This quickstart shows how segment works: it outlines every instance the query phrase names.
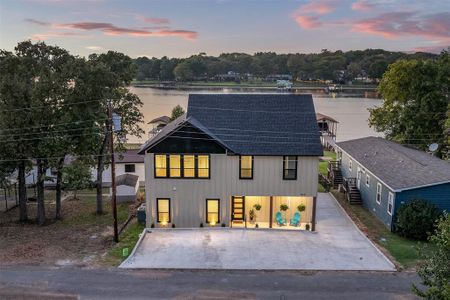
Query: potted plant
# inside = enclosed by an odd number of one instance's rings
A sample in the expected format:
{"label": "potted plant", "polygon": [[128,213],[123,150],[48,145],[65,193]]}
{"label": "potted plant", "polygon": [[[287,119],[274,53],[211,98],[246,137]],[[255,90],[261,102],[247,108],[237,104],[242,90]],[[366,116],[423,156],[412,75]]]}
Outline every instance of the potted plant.
{"label": "potted plant", "polygon": [[[262,206],[261,205],[257,203],[258,204],[254,204],[253,208],[257,211],[261,211],[260,210]],[[257,223],[256,222],[257,215],[255,214],[254,216],[256,225],[254,226],[257,228],[259,227]]]}
{"label": "potted plant", "polygon": [[286,204],[281,204],[280,206],[280,210],[283,211],[284,215],[284,219],[286,220],[286,212],[289,208],[290,207]]}
{"label": "potted plant", "polygon": [[253,221],[257,218],[256,217],[254,209],[250,209],[249,214],[250,222],[253,223],[255,222]]}
{"label": "potted plant", "polygon": [[303,204],[301,204],[297,206],[297,210],[300,212],[302,212],[306,210],[306,206]]}

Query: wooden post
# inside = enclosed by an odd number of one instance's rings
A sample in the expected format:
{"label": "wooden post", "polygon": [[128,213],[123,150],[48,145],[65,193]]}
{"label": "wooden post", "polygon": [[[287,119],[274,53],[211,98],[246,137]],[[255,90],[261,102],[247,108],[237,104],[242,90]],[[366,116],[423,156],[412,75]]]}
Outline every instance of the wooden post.
{"label": "wooden post", "polygon": [[316,219],[316,209],[317,197],[313,197],[313,203],[312,214],[312,218],[311,231],[315,231]]}
{"label": "wooden post", "polygon": [[117,244],[119,242],[118,233],[117,211],[116,194],[115,170],[114,144],[112,143],[114,142],[112,120],[112,104],[110,100],[108,107],[109,129],[108,127],[109,135],[109,140],[111,160],[111,171],[112,193],[112,200],[111,198],[112,204],[113,216],[114,236],[114,240]]}
{"label": "wooden post", "polygon": [[270,206],[269,219],[270,217],[269,222],[269,228],[272,228],[273,216],[273,196],[270,196]]}

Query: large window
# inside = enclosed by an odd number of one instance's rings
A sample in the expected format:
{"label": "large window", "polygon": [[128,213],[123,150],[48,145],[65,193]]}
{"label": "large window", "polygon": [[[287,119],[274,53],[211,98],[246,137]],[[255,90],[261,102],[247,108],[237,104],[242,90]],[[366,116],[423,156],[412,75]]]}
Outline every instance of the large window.
{"label": "large window", "polygon": [[253,156],[240,156],[240,179],[252,179],[253,177]]}
{"label": "large window", "polygon": [[195,176],[195,155],[184,155],[183,158],[183,174],[185,178],[194,178]]}
{"label": "large window", "polygon": [[167,163],[167,159],[166,155],[155,155],[155,163],[154,161],[155,167],[155,177],[158,178],[162,178],[167,177],[168,171],[167,173],[167,168],[168,164]]}
{"label": "large window", "polygon": [[296,180],[297,178],[297,156],[284,156],[283,161],[283,179],[286,180]]}
{"label": "large window", "polygon": [[170,199],[168,198],[157,198],[157,222],[160,223],[170,223],[171,220],[170,215]]}
{"label": "large window", "polygon": [[387,211],[389,215],[392,215],[394,199],[394,194],[390,192],[389,192],[388,196],[388,200]]}
{"label": "large window", "polygon": [[380,183],[379,183],[377,183],[376,199],[376,201],[379,205],[381,202],[382,186]]}
{"label": "large window", "polygon": [[128,173],[134,173],[135,171],[135,164],[125,164],[125,172]]}
{"label": "large window", "polygon": [[206,222],[211,224],[213,225],[220,222],[219,211],[220,213],[220,200],[218,199],[207,199],[206,202]]}
{"label": "large window", "polygon": [[209,155],[179,154],[156,154],[154,163],[155,167],[154,174],[155,172],[155,178],[210,178],[210,159]]}
{"label": "large window", "polygon": [[198,155],[197,158],[197,162],[198,162],[197,166],[198,170],[197,177],[200,178],[209,178],[210,176],[209,155]]}

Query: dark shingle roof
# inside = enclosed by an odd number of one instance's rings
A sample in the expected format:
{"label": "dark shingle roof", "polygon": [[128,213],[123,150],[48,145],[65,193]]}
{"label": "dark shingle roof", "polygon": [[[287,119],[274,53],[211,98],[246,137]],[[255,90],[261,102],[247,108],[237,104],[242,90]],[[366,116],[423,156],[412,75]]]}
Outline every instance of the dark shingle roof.
{"label": "dark shingle roof", "polygon": [[140,149],[129,149],[122,153],[115,153],[115,154],[116,163],[144,163],[144,158],[142,155],[138,154],[139,150]]}
{"label": "dark shingle roof", "polygon": [[141,148],[141,153],[170,133],[185,122],[187,122],[203,131],[231,151],[237,154],[260,155],[291,155],[318,156],[323,154],[312,96],[308,94],[303,95],[285,94],[190,94],[186,115],[169,124],[156,136]]}
{"label": "dark shingle roof", "polygon": [[421,186],[431,185],[446,182],[450,182],[450,163],[432,156],[425,152],[406,147],[394,142],[377,137],[368,137],[337,143],[337,146],[347,153],[377,177],[395,191],[415,188]]}
{"label": "dark shingle roof", "polygon": [[154,119],[149,122],[148,123],[148,124],[152,124],[157,122],[161,122],[166,123],[166,124],[170,122],[170,117],[166,116],[161,116],[159,117]]}

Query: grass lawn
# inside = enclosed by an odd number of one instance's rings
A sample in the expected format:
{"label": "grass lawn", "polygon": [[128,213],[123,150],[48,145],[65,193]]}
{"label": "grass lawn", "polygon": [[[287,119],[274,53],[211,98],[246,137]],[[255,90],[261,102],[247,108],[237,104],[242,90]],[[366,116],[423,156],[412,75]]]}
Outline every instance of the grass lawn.
{"label": "grass lawn", "polygon": [[[328,170],[327,172],[328,164],[328,160],[321,160],[319,162],[319,173],[323,175],[327,176]],[[324,150],[324,157],[330,158],[329,160],[336,160],[336,153],[332,151]],[[318,192],[325,192],[325,190],[323,186],[319,183],[318,188]]]}
{"label": "grass lawn", "polygon": [[421,260],[424,254],[430,253],[434,249],[434,245],[430,243],[411,240],[401,237],[391,232],[385,227],[383,223],[370,213],[368,210],[361,206],[355,205],[349,205],[342,194],[332,189],[332,193],[336,198],[347,213],[364,233],[375,243],[379,245],[382,250],[392,258],[403,268],[414,268]]}

